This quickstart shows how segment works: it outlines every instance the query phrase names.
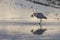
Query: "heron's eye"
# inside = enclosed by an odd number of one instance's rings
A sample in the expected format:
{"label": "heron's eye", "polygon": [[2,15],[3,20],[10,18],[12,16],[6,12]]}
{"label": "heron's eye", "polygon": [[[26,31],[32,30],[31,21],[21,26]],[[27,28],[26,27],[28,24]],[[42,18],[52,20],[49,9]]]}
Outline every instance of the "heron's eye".
{"label": "heron's eye", "polygon": [[33,17],[33,15],[30,16]]}

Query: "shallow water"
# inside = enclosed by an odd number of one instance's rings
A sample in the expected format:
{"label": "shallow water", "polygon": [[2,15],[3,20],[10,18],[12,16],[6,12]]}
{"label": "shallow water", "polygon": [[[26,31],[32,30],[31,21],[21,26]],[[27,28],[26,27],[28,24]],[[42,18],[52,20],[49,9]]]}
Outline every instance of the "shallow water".
{"label": "shallow water", "polygon": [[[0,40],[60,40],[60,29],[59,25],[60,27],[60,22],[44,22],[42,23],[43,27],[43,29],[46,28],[48,30],[46,31],[41,35],[35,35],[31,33],[31,29],[34,29],[34,31],[38,29],[39,29],[39,27],[38,23],[34,23],[28,22],[30,23],[26,22],[24,23],[20,22],[16,22],[12,21],[14,22],[9,21],[5,21],[4,23],[4,21],[0,21]],[[5,25],[5,23],[6,23],[6,24]],[[52,24],[51,25],[51,23],[52,23]],[[58,25],[58,26],[57,27],[57,25]]]}

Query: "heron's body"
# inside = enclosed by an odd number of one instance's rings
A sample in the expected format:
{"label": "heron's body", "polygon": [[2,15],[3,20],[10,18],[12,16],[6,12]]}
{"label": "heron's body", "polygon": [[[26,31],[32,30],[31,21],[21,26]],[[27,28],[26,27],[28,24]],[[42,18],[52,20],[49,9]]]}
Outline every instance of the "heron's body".
{"label": "heron's body", "polygon": [[38,18],[42,19],[46,19],[48,18],[44,16],[43,13],[34,13],[33,15]]}

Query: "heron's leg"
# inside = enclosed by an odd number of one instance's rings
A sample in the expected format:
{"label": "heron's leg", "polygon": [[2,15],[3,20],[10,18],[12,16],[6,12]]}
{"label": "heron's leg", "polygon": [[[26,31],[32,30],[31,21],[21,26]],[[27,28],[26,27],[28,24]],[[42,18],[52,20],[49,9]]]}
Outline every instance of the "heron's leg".
{"label": "heron's leg", "polygon": [[41,30],[42,28],[42,23],[41,25],[42,19],[40,19],[40,24],[39,22],[40,28]]}

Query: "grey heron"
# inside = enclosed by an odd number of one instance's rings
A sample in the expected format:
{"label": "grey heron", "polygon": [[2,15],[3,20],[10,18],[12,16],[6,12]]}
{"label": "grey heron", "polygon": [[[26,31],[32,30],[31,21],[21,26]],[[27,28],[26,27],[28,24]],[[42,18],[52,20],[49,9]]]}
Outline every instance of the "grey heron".
{"label": "grey heron", "polygon": [[39,20],[40,18],[40,23],[39,23],[41,28],[43,27],[41,25],[42,19],[47,19],[47,17],[42,14],[44,13],[34,13],[30,16],[33,17],[34,16],[38,18]]}

